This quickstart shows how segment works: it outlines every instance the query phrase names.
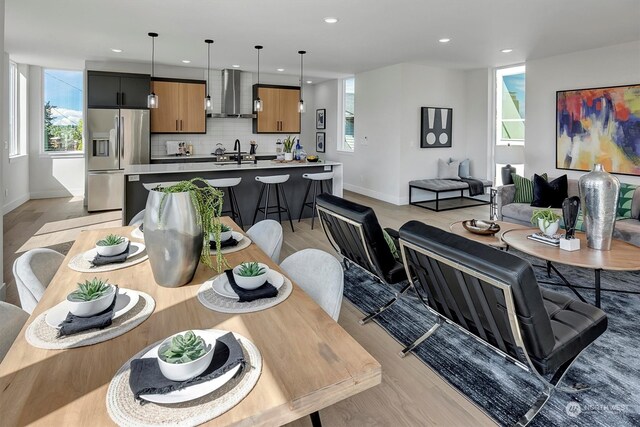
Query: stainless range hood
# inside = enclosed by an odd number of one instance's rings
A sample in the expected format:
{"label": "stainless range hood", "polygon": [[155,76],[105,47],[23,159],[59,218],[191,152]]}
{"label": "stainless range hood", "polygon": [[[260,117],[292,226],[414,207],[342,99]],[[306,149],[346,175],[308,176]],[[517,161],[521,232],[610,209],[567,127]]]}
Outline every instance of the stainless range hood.
{"label": "stainless range hood", "polygon": [[240,110],[241,90],[241,71],[236,69],[224,69],[222,72],[222,83],[221,98],[222,102],[221,113],[213,113],[210,117],[219,118],[256,118],[256,114],[241,114]]}

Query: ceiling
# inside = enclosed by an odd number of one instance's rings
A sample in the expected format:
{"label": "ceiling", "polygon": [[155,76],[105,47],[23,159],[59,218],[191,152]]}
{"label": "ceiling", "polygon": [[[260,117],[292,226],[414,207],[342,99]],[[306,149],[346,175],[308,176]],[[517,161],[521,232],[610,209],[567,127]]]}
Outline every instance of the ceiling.
{"label": "ceiling", "polygon": [[[159,32],[156,42],[156,59],[158,63],[181,66],[206,67],[206,38],[213,38],[211,68],[227,68],[236,63],[248,71],[256,71],[256,44],[265,45],[261,55],[261,72],[272,73],[279,67],[287,74],[299,74],[300,59],[297,50],[308,50],[305,60],[305,77],[323,79],[339,77],[402,62],[408,62],[462,69],[509,65],[532,59],[627,42],[640,40],[640,0],[288,0],[18,0],[6,0],[5,23],[5,49],[16,62],[62,68],[84,68],[84,60],[150,61],[151,42],[147,32]],[[322,20],[330,15],[339,18],[339,23],[329,25]],[[438,38],[451,38],[448,44],[439,43]],[[510,54],[500,53],[505,48],[514,49]],[[113,53],[110,48],[123,49],[122,53]],[[183,59],[192,60],[189,65],[182,64]]]}

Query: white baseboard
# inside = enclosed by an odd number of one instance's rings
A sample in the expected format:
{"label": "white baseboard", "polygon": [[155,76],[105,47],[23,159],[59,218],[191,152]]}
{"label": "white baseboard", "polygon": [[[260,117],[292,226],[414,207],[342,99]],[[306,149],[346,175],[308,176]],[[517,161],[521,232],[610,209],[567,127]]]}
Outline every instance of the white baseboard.
{"label": "white baseboard", "polygon": [[30,199],[35,199],[58,198],[63,197],[84,196],[84,191],[83,187],[78,189],[72,189],[66,190],[68,189],[63,190],[59,189],[54,190],[42,191],[30,192]]}
{"label": "white baseboard", "polygon": [[26,194],[8,203],[3,206],[3,215],[8,213],[20,206],[26,202],[30,199],[30,194]]}
{"label": "white baseboard", "polygon": [[350,191],[370,197],[386,202],[396,205],[400,205],[398,197],[379,192],[365,188],[359,187],[348,183],[344,183],[343,188],[346,190]]}

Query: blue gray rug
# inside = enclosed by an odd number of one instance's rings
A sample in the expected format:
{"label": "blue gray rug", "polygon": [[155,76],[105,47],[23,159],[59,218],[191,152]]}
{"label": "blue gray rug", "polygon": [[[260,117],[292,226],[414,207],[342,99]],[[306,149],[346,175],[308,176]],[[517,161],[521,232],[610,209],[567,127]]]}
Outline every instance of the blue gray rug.
{"label": "blue gray rug", "polygon": [[[602,292],[602,307],[609,317],[608,329],[574,364],[561,384],[584,383],[592,388],[579,393],[570,394],[558,390],[532,422],[531,426],[570,425],[599,426],[640,426],[640,295]],[[413,351],[416,356],[501,425],[511,425],[529,409],[542,389],[533,376],[451,325],[445,325]],[[411,290],[397,303],[374,320],[402,345],[408,345],[430,328],[437,321]],[[371,312],[389,300],[402,286],[389,287],[378,282],[357,266],[352,265],[345,273],[344,296],[364,313]],[[640,291],[640,273],[602,272],[602,288]],[[592,286],[594,280],[593,271],[560,265],[555,265],[571,283]],[[545,269],[535,268],[538,279],[560,283],[558,278],[547,279]],[[573,295],[569,289],[559,286],[541,285],[565,294]],[[513,251],[534,264],[542,264],[541,260]],[[594,296],[593,291],[581,290],[581,294],[592,303]],[[404,363],[399,357],[397,363]]]}

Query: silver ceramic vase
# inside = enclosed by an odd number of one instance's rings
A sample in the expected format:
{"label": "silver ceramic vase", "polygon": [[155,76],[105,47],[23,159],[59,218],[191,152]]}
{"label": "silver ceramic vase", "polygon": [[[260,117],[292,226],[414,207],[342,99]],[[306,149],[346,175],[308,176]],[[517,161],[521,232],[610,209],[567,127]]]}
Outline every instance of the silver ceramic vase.
{"label": "silver ceramic vase", "polygon": [[[196,213],[189,192],[171,193],[165,193],[151,189],[147,201],[144,220],[144,235],[146,248],[154,278],[157,284],[166,287],[178,287],[190,282],[194,275],[199,261],[203,243],[202,227],[197,224]],[[160,211],[161,200],[163,209]]]}
{"label": "silver ceramic vase", "polygon": [[614,176],[605,171],[601,164],[595,164],[592,171],[580,177],[579,182],[580,197],[584,216],[584,223],[587,240],[587,246],[597,250],[610,250],[616,217],[616,213],[619,195],[620,184],[618,179]]}

